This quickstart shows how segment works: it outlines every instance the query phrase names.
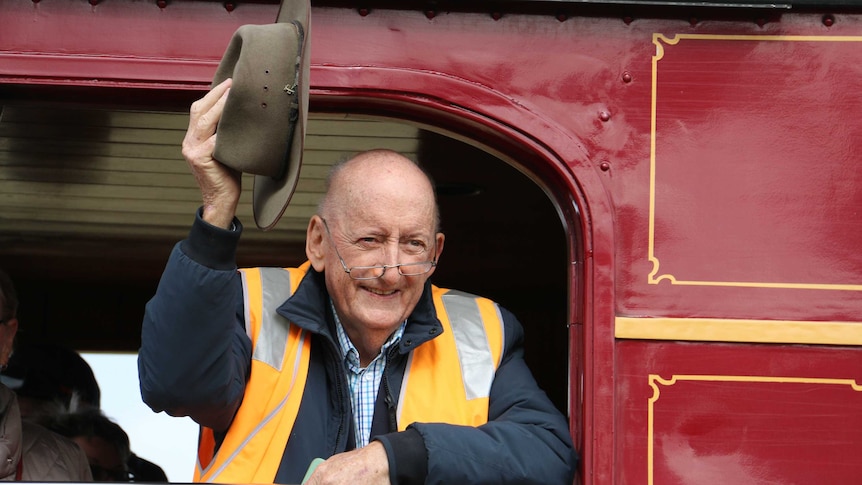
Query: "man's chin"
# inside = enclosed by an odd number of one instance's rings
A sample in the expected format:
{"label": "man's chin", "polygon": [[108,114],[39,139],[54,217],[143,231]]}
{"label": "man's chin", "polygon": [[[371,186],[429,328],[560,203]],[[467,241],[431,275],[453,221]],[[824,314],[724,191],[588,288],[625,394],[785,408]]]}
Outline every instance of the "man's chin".
{"label": "man's chin", "polygon": [[380,332],[385,331],[389,334],[396,329],[404,320],[402,317],[403,313],[399,312],[376,312],[367,315],[363,320],[362,325],[366,330],[374,332]]}

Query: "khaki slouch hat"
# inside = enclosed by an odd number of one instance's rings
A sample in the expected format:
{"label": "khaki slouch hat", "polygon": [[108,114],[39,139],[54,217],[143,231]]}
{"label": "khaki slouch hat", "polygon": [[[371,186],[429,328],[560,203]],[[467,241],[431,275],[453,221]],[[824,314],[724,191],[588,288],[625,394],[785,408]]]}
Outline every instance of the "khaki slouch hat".
{"label": "khaki slouch hat", "polygon": [[214,158],[225,165],[241,172],[254,174],[253,207],[255,222],[260,229],[269,230],[278,222],[294,193],[299,177],[307,122],[310,61],[310,0],[283,0],[275,23],[263,25],[242,25],[234,34],[217,69],[212,87],[231,77],[232,85],[217,131]]}

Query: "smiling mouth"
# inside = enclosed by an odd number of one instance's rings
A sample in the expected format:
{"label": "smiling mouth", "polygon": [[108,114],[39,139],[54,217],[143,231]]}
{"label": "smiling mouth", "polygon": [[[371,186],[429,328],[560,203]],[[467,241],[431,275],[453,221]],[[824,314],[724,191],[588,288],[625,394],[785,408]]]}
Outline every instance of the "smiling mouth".
{"label": "smiling mouth", "polygon": [[389,296],[395,293],[396,293],[397,290],[382,290],[374,288],[366,287],[365,289],[370,292],[377,295],[384,296]]}

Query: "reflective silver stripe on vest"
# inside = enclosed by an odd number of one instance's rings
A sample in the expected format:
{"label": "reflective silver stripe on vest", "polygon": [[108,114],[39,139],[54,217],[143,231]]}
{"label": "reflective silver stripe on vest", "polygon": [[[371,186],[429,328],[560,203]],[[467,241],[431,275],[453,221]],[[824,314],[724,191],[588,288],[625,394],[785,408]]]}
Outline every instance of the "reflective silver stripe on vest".
{"label": "reflective silver stripe on vest", "polygon": [[490,347],[485,329],[475,296],[455,290],[451,290],[442,296],[442,300],[451,325],[458,355],[467,399],[472,399],[489,397],[491,386],[494,378],[496,367]]}
{"label": "reflective silver stripe on vest", "polygon": [[244,326],[246,333],[250,340],[254,341],[253,340],[250,326],[248,322],[250,322],[250,306],[249,302],[248,281],[248,275],[246,271],[239,271],[241,278],[243,289]]}
{"label": "reflective silver stripe on vest", "polygon": [[290,275],[288,271],[278,268],[260,268],[263,306],[261,314],[260,330],[254,346],[252,359],[268,364],[277,370],[281,370],[284,357],[290,324],[288,320],[280,315],[276,311],[291,295]]}
{"label": "reflective silver stripe on vest", "polygon": [[[308,334],[307,330],[300,333],[300,339],[296,357],[293,363],[293,368],[292,379],[290,387],[284,397],[274,409],[256,426],[236,449],[212,475],[208,481],[212,482],[227,468],[249,442],[255,437],[257,433],[275,417],[279,414],[291,395],[295,385],[297,376],[303,357],[303,346]],[[215,463],[215,457],[212,462]],[[286,273],[286,271],[278,270]]]}

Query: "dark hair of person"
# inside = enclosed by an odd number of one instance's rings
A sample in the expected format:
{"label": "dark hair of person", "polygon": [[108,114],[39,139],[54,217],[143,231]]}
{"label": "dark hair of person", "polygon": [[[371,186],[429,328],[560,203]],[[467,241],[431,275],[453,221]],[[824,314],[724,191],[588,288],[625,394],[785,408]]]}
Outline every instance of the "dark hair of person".
{"label": "dark hair of person", "polygon": [[124,467],[124,477],[111,477],[116,481],[130,481],[133,477],[129,476],[127,464],[131,455],[130,442],[127,433],[116,423],[96,409],[88,409],[74,413],[62,414],[47,418],[40,423],[52,431],[68,438],[83,437],[89,438],[98,437],[106,441],[115,448]]}

